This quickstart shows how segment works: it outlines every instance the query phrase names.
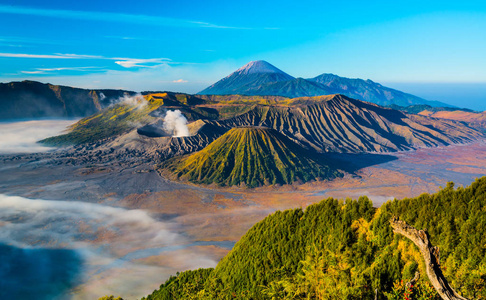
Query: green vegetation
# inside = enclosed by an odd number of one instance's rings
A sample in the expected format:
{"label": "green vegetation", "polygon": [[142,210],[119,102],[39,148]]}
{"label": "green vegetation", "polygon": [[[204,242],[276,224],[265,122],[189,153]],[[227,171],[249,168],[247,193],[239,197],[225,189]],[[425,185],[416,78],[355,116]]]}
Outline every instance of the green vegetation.
{"label": "green vegetation", "polygon": [[120,297],[116,297],[115,299],[115,296],[111,295],[107,296],[109,295],[105,296],[104,296],[98,299],[99,300],[124,300]]}
{"label": "green vegetation", "polygon": [[40,141],[41,143],[52,146],[62,146],[74,144],[80,144],[94,142],[106,138],[118,135],[133,129],[142,124],[146,124],[155,119],[148,114],[163,105],[163,100],[152,98],[147,101],[141,97],[131,103],[123,102],[115,105],[93,115],[83,119],[71,126],[68,133],[58,136],[48,138]]}
{"label": "green vegetation", "polygon": [[[61,135],[44,139],[39,142],[51,146],[57,146],[76,145],[95,142],[107,138],[116,136],[155,121],[158,116],[163,113],[164,109],[179,109],[185,115],[188,120],[207,119],[215,119],[219,116],[217,110],[206,108],[190,107],[185,104],[195,105],[207,102],[204,100],[185,94],[163,93],[155,93],[142,96],[134,97],[126,101],[116,104],[88,117],[82,119],[70,127],[68,133]],[[159,110],[163,111],[159,114]]]}
{"label": "green vegetation", "polygon": [[[67,133],[57,136],[44,139],[39,142],[49,146],[58,146],[77,145],[87,143],[92,143],[103,139],[116,136],[155,121],[157,117],[163,114],[165,109],[177,109],[181,111],[189,121],[193,121],[203,119],[214,120],[230,118],[247,112],[253,108],[255,104],[265,99],[245,99],[242,104],[235,103],[231,100],[219,97],[222,102],[217,104],[211,97],[205,97],[201,98],[186,94],[166,93],[147,93],[143,96],[131,98],[130,100],[113,105],[88,117],[85,117],[69,128]],[[270,100],[273,103],[277,100]]]}
{"label": "green vegetation", "polygon": [[331,171],[329,167],[312,159],[313,155],[274,130],[265,128],[242,127],[244,128],[234,128],[216,140],[199,152],[183,158],[176,158],[162,164],[159,168],[168,170],[178,178],[196,183],[208,184],[215,183],[222,186],[228,186],[244,184],[249,187],[253,187],[271,184],[289,184],[299,180],[304,182],[316,179],[334,178],[339,173]]}
{"label": "green vegetation", "polygon": [[[440,247],[441,263],[445,276],[456,290],[466,297],[477,299],[486,299],[486,244],[483,239],[486,234],[486,177],[477,180],[469,187],[455,190],[452,182],[435,194],[425,194],[415,198],[390,201],[377,210],[365,196],[355,200],[347,199],[343,201],[330,198],[308,207],[305,211],[298,209],[277,212],[253,226],[241,239],[227,256],[220,261],[216,268],[184,272],[170,279],[145,299],[149,300],[164,299],[374,299],[376,290],[378,299],[440,299],[428,282],[421,254],[412,242],[402,236],[393,234],[389,221],[394,214],[419,229],[428,228],[432,244]],[[422,275],[413,286],[405,286],[414,276],[417,270]]]}

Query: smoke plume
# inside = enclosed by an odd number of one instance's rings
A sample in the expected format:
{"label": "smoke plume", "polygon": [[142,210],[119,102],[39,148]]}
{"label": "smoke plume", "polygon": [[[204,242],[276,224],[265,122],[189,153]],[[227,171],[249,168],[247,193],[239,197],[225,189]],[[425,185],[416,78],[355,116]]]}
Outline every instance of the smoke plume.
{"label": "smoke plume", "polygon": [[175,137],[180,137],[189,136],[189,130],[187,126],[187,120],[180,110],[173,111],[167,111],[167,112],[164,118],[164,122],[163,126],[165,131]]}

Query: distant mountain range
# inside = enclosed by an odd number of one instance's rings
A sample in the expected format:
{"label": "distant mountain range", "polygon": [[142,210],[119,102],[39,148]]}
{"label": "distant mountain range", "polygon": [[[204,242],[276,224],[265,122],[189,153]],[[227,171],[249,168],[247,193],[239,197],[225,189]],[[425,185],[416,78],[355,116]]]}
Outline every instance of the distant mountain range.
{"label": "distant mountain range", "polygon": [[99,90],[91,90],[58,85],[46,84],[34,81],[24,81],[20,82],[0,83],[0,120],[34,118],[73,117],[82,117],[87,116],[99,111],[126,95],[132,95],[136,94],[135,92],[119,90],[111,90],[107,89]]}
{"label": "distant mountain range", "polygon": [[[450,105],[435,101],[430,101],[396,90],[381,85],[370,80],[350,79],[331,74],[323,74],[311,79],[295,78],[265,61],[252,61],[199,93],[196,98],[215,98],[211,95],[235,95],[236,99],[239,95],[269,97],[279,101],[286,98],[309,97],[336,94],[342,94],[351,98],[362,100],[385,106],[395,106],[406,107],[412,105],[427,105],[433,107],[450,107]],[[136,92],[123,90],[101,89],[94,90],[42,83],[34,81],[24,81],[20,82],[0,83],[0,120],[47,118],[84,117],[100,111],[104,108],[119,101],[125,96],[134,96]],[[145,95],[157,92],[141,92]]]}
{"label": "distant mountain range", "polygon": [[342,94],[349,97],[374,103],[382,106],[391,105],[397,105],[404,106],[424,104],[432,106],[451,106],[437,101],[429,101],[419,97],[390,88],[381,85],[370,80],[354,79],[342,77],[332,74],[323,74],[310,79],[296,78],[286,73],[267,62],[261,60],[251,62],[219,81],[198,93],[202,95],[227,95],[231,94],[250,95],[264,95],[281,96],[290,98],[336,94]]}

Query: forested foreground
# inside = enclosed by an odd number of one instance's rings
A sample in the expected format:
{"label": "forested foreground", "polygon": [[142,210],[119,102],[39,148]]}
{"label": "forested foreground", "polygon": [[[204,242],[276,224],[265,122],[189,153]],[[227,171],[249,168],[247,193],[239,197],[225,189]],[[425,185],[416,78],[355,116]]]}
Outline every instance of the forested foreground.
{"label": "forested foreground", "polygon": [[[428,280],[423,260],[418,248],[409,240],[398,234],[393,234],[389,218],[396,216],[418,229],[428,229],[433,246],[439,246],[441,267],[450,284],[462,295],[471,299],[486,299],[486,176],[467,187],[454,189],[452,182],[435,194],[424,194],[415,198],[390,201],[377,209],[367,197],[361,197],[357,200],[346,199],[345,201],[329,198],[307,208],[276,212],[255,225],[241,239],[230,253],[213,269],[202,269],[183,272],[165,282],[159,289],[142,299],[353,299],[440,299]],[[418,272],[420,276],[417,282],[407,285]]]}

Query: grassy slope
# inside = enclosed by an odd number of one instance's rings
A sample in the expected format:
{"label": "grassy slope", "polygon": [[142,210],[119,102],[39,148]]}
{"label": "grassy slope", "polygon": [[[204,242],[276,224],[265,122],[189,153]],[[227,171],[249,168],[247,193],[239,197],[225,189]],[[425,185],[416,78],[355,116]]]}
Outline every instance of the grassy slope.
{"label": "grassy slope", "polygon": [[[355,200],[340,201],[330,198],[310,206],[304,211],[297,209],[277,212],[253,226],[241,239],[227,256],[221,260],[215,269],[196,270],[182,273],[180,277],[172,278],[146,299],[266,299],[305,299],[332,291],[328,299],[374,299],[374,292],[377,288],[381,299],[404,299],[404,283],[412,278],[417,269],[422,275],[414,290],[416,299],[438,299],[429,286],[421,256],[417,248],[408,240],[393,233],[388,220],[394,214],[419,229],[427,228],[431,236],[431,243],[439,247],[441,263],[444,273],[454,288],[467,297],[475,299],[486,299],[486,245],[483,240],[486,233],[486,177],[482,177],[468,187],[455,190],[452,184],[432,195],[424,194],[419,197],[388,202],[379,209],[373,208],[371,202],[365,197]],[[420,293],[430,295],[418,298]]]}
{"label": "grassy slope", "polygon": [[122,103],[116,104],[106,109],[91,116],[84,118],[75,124],[71,126],[70,131],[65,134],[45,139],[39,142],[47,145],[58,146],[87,143],[92,142],[120,134],[130,130],[141,124],[147,124],[155,118],[149,116],[150,113],[164,104],[163,98],[150,98],[147,100],[143,99],[139,99],[137,104],[133,103],[132,104]]}
{"label": "grassy slope", "polygon": [[210,184],[214,183],[224,186],[238,185],[243,183],[247,186],[254,187],[266,184],[289,184],[298,180],[307,181],[319,178],[335,177],[336,173],[332,172],[329,168],[309,158],[305,150],[301,148],[274,130],[259,128],[233,128],[201,151],[181,159],[174,159],[162,166],[167,169],[178,177],[196,183]]}

